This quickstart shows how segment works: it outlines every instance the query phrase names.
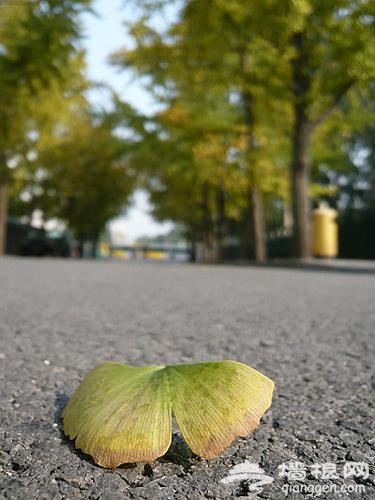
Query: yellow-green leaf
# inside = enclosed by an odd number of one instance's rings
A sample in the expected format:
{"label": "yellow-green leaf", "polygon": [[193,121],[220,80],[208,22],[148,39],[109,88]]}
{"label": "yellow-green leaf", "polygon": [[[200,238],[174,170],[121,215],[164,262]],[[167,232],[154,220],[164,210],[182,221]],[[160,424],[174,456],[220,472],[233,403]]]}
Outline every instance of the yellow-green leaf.
{"label": "yellow-green leaf", "polygon": [[259,372],[241,363],[232,360],[188,365],[179,365],[167,367],[169,376],[172,405],[175,416],[181,432],[191,449],[197,454],[205,458],[212,458],[220,453],[238,436],[245,436],[257,427],[262,416],[271,404],[272,395],[274,386],[273,382]]}
{"label": "yellow-green leaf", "polygon": [[155,366],[135,367],[115,362],[105,362],[95,368],[87,375],[63,410],[64,432],[72,439],[76,438],[76,447],[91,455],[96,463],[105,467],[115,468],[122,463],[150,461],[164,454],[169,448],[171,441],[171,405],[163,368]]}
{"label": "yellow-green leaf", "polygon": [[125,462],[150,461],[164,454],[170,446],[172,431],[172,408],[184,438],[195,453],[208,459],[217,455],[238,436],[245,436],[258,425],[262,415],[270,407],[274,385],[272,381],[257,371],[233,360],[182,365],[134,367],[116,362],[106,362],[96,367],[87,375],[63,410],[64,432],[72,439],[76,439],[76,446],[92,456],[100,466],[114,468]]}

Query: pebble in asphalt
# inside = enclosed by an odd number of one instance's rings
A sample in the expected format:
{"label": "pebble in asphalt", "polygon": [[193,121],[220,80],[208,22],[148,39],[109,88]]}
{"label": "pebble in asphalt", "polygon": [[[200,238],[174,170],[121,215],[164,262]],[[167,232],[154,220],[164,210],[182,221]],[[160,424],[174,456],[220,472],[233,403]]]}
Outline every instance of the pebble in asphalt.
{"label": "pebble in asphalt", "polygon": [[[375,498],[374,463],[375,448],[374,415],[375,307],[375,273],[295,269],[138,263],[111,261],[89,261],[9,258],[0,258],[0,498],[75,499],[229,499],[254,497],[253,480],[221,482],[235,465],[248,461],[259,466],[273,480],[258,491],[257,498],[284,499],[286,488],[303,487],[311,493],[310,498]],[[277,388],[273,403],[258,429],[247,437],[238,439],[216,459],[207,461],[193,455],[176,431],[168,455],[149,464],[124,465],[113,471],[98,467],[63,436],[60,416],[62,407],[89,369],[108,358],[132,364],[161,364],[233,358],[257,368],[275,380]],[[368,464],[371,474],[350,474],[349,461]],[[304,478],[298,482],[289,475],[293,462],[299,462]],[[331,477],[327,463],[335,464],[338,477]],[[307,498],[295,489],[287,498]]]}

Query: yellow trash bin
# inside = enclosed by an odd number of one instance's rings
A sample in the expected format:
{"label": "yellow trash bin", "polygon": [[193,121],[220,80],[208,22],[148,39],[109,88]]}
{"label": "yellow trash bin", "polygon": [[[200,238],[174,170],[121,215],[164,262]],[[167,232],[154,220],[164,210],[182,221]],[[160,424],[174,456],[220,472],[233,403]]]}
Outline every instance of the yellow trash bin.
{"label": "yellow trash bin", "polygon": [[338,253],[338,227],[336,221],[337,211],[324,205],[322,205],[313,211],[313,254],[317,257],[325,257],[329,258],[336,257]]}

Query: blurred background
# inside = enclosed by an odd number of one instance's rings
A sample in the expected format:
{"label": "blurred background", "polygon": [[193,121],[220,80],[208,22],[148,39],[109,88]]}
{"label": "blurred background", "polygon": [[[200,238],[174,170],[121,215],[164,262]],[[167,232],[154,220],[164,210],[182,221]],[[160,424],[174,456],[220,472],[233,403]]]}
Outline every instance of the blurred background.
{"label": "blurred background", "polygon": [[267,259],[325,257],[375,259],[375,81],[374,2],[363,0],[266,0],[262,2],[235,0],[112,0],[5,0],[0,3],[0,254],[196,261],[202,262],[249,261],[263,262]]}

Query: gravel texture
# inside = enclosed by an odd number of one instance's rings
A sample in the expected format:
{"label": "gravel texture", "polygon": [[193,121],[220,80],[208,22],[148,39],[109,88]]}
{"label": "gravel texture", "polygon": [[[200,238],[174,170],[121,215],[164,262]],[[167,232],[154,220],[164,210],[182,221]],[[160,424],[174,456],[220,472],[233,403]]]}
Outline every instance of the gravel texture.
{"label": "gravel texture", "polygon": [[[295,269],[138,263],[38,259],[0,258],[0,498],[21,499],[175,499],[286,498],[283,488],[298,485],[361,488],[363,492],[310,494],[310,498],[375,498],[374,462],[375,450],[374,416],[375,306],[375,268],[369,269],[340,267]],[[207,461],[193,455],[177,432],[167,456],[148,464],[125,465],[113,471],[100,468],[63,436],[60,413],[67,400],[89,369],[108,358],[134,364],[160,364],[234,358],[257,368],[275,380],[277,388],[273,403],[258,429],[246,438],[237,439],[219,458]],[[246,460],[258,465],[275,480],[257,493],[252,491],[253,479],[225,484],[221,482],[233,466]],[[279,476],[281,464],[297,461],[307,466],[307,478],[301,482]],[[343,477],[342,469],[348,461],[369,463],[370,477]],[[311,464],[336,463],[338,478],[313,478]],[[290,493],[287,498],[307,498],[301,493]]]}

